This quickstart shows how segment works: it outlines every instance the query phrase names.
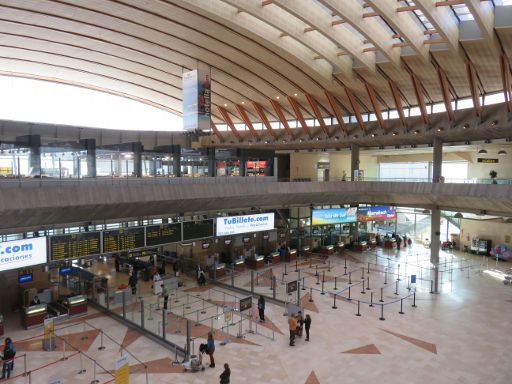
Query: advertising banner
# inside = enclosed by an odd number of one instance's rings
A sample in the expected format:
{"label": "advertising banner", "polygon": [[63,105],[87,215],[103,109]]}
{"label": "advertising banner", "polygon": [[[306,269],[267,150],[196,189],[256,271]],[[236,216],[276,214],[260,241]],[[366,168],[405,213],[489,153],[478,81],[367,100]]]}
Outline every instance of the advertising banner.
{"label": "advertising banner", "polygon": [[37,238],[33,238],[0,243],[0,271],[15,269],[46,263],[47,261],[47,250],[46,237],[39,237]]}
{"label": "advertising banner", "polygon": [[274,229],[274,212],[268,213],[250,215],[246,215],[226,217],[221,217],[216,219],[216,236],[224,236],[236,234],[269,230]]}
{"label": "advertising banner", "polygon": [[119,358],[118,357],[115,361],[115,384],[129,384],[129,367],[127,355]]}
{"label": "advertising banner", "polygon": [[391,206],[375,206],[371,207],[362,207],[358,208],[357,213],[357,221],[361,222],[376,221],[388,220],[396,218],[396,212],[395,207]]}
{"label": "advertising banner", "polygon": [[249,296],[249,297],[242,299],[240,299],[239,307],[239,311],[242,312],[251,308],[252,308],[252,296]]}
{"label": "advertising banner", "polygon": [[183,127],[185,131],[204,130],[210,130],[211,108],[211,80],[210,71],[197,70],[193,70],[188,72],[183,73],[182,79],[183,101]]}
{"label": "advertising banner", "polygon": [[342,223],[357,222],[357,207],[352,207],[348,208],[343,208],[321,209],[312,209],[312,225],[318,225],[337,224]]}

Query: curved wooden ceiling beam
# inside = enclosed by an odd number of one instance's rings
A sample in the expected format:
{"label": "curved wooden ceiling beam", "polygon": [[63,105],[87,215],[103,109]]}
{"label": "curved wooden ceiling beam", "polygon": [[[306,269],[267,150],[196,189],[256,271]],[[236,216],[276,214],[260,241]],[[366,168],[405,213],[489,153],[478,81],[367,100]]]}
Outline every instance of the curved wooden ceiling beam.
{"label": "curved wooden ceiling beam", "polygon": [[249,130],[253,137],[254,137],[258,140],[260,140],[260,136],[259,135],[252,124],[252,123],[249,118],[246,111],[242,105],[236,104],[235,105],[237,111],[245,124],[249,129]]}
{"label": "curved wooden ceiling beam", "polygon": [[375,71],[376,67],[375,52],[363,52],[363,41],[349,29],[342,24],[332,26],[332,17],[318,6],[308,0],[274,0],[272,3],[282,8],[311,27],[315,29],[351,55],[355,59],[368,69]]}
{"label": "curved wooden ceiling beam", "polygon": [[397,0],[365,0],[365,2],[381,15],[382,18],[405,40],[409,43],[412,48],[424,61],[428,61],[429,51],[429,46],[422,43],[424,42],[425,37],[421,29],[411,15],[407,12],[397,12]]}
{"label": "curved wooden ceiling beam", "polygon": [[[224,2],[259,19],[264,22],[279,30],[284,34],[296,40],[329,62],[333,67],[333,72],[341,73],[348,77],[352,76],[352,62],[347,56],[338,56],[336,53],[336,46],[325,39],[318,38],[316,34],[304,33],[304,29],[295,23],[291,23],[287,18],[288,14],[277,7],[268,6],[264,6],[252,0],[221,0]],[[291,54],[296,54],[292,50]],[[329,78],[332,74],[328,74]]]}
{"label": "curved wooden ceiling beam", "polygon": [[336,118],[341,131],[344,133],[347,133],[347,128],[343,119],[343,116],[339,106],[335,97],[327,90],[324,91],[324,92]]}
{"label": "curved wooden ceiling beam", "polygon": [[299,122],[301,126],[304,133],[310,138],[312,138],[312,135],[310,130],[301,112],[299,103],[292,97],[288,95],[287,99],[295,114],[296,118]]}
{"label": "curved wooden ceiling beam", "polygon": [[269,133],[275,138],[278,138],[278,134],[275,132],[270,123],[268,119],[262,106],[256,102],[252,101],[253,106],[255,110],[260,118],[263,124],[266,128]]}
{"label": "curved wooden ceiling beam", "polygon": [[239,132],[236,128],[227,110],[221,106],[217,106],[217,108],[221,114],[222,118],[229,128],[230,128],[237,139],[241,140],[242,138]]}
{"label": "curved wooden ceiling beam", "polygon": [[349,23],[370,42],[387,57],[389,61],[399,68],[401,68],[401,61],[400,57],[401,51],[401,47],[394,47],[391,30],[387,29],[374,18],[363,18],[363,7],[357,1],[351,0],[346,0],[342,2],[331,0],[318,0],[323,4],[334,12],[342,17],[345,21]]}

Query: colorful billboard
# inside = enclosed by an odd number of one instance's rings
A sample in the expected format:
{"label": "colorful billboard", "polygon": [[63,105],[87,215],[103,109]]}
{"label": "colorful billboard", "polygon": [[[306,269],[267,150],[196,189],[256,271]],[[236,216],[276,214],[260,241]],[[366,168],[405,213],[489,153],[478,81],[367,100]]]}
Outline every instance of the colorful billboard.
{"label": "colorful billboard", "polygon": [[342,223],[357,222],[357,217],[356,215],[357,211],[357,207],[352,207],[348,208],[342,208],[320,209],[312,209],[312,225],[318,225],[337,224]]}
{"label": "colorful billboard", "polygon": [[395,207],[391,206],[373,206],[371,207],[362,207],[358,208],[357,213],[357,222],[379,221],[386,220],[391,220],[396,218],[396,212]]}
{"label": "colorful billboard", "polygon": [[224,236],[236,234],[255,232],[274,229],[274,212],[268,213],[249,215],[225,217],[220,217],[216,219],[216,236]]}
{"label": "colorful billboard", "polygon": [[211,78],[210,71],[196,70],[183,73],[182,80],[183,104],[183,127],[185,131],[204,130],[209,130],[211,117]]}

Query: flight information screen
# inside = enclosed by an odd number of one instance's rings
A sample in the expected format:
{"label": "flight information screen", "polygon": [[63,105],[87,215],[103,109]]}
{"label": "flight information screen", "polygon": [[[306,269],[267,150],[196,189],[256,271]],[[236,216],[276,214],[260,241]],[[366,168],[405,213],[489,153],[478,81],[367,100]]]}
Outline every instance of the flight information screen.
{"label": "flight information screen", "polygon": [[103,231],[103,253],[112,252],[116,252],[136,248],[140,248],[145,246],[145,240],[144,227],[136,227],[132,228],[125,228],[113,230]]}
{"label": "flight information screen", "polygon": [[183,240],[190,240],[208,237],[213,237],[214,233],[213,219],[206,219],[208,220],[193,221],[187,222],[183,222]]}
{"label": "flight information screen", "polygon": [[146,246],[152,246],[181,241],[181,223],[170,223],[168,224],[152,225],[146,227]]}
{"label": "flight information screen", "polygon": [[83,232],[85,233],[80,233],[64,235],[50,236],[50,254],[51,260],[61,260],[71,258],[78,258],[101,253],[101,232]]}

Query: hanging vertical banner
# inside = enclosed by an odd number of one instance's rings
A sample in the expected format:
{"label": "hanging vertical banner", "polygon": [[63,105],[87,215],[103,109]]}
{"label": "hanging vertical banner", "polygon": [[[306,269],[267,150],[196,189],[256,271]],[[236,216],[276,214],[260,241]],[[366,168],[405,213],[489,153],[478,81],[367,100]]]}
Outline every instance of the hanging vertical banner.
{"label": "hanging vertical banner", "polygon": [[193,70],[188,72],[184,72],[182,78],[183,106],[183,127],[185,131],[204,130],[210,130],[211,108],[211,78],[210,71],[198,70]]}
{"label": "hanging vertical banner", "polygon": [[129,384],[129,366],[127,356],[123,356],[121,357],[116,359],[115,362],[115,384]]}

